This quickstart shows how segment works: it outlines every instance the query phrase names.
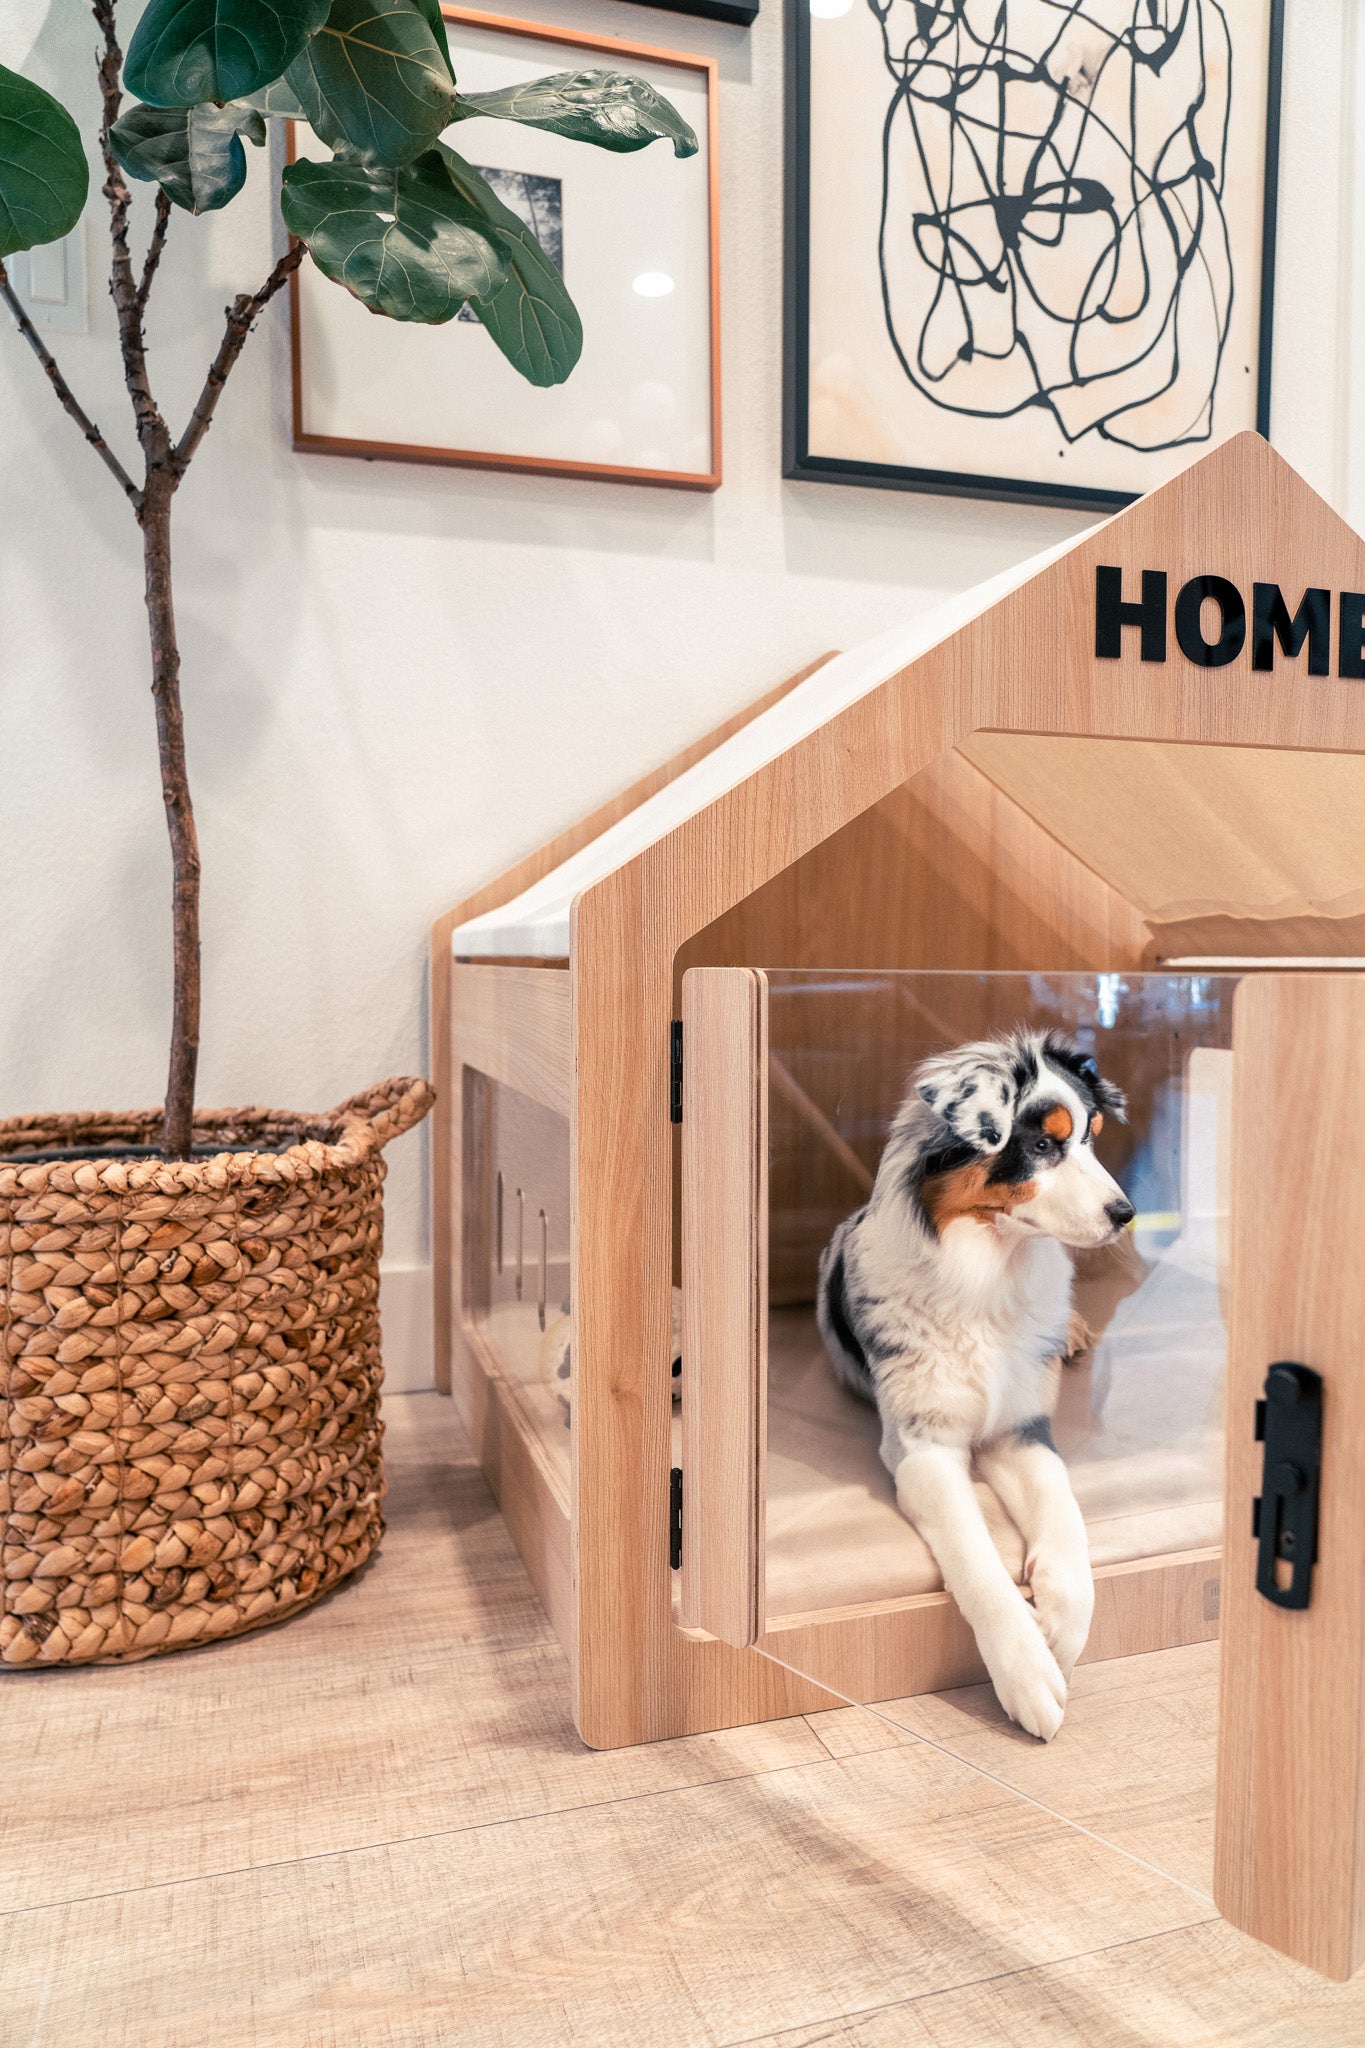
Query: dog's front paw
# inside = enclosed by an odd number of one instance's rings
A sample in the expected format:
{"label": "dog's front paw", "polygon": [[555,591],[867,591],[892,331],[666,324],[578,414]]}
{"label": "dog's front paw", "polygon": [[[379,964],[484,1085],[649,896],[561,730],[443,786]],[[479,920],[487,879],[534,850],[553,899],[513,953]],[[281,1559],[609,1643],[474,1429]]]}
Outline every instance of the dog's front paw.
{"label": "dog's front paw", "polygon": [[1052,1572],[1036,1564],[1032,1574],[1032,1589],[1037,1622],[1063,1676],[1068,1681],[1088,1637],[1094,1608],[1094,1584],[1088,1569],[1083,1572]]}
{"label": "dog's front paw", "polygon": [[1009,1718],[1041,1741],[1050,1741],[1061,1727],[1067,1699],[1067,1684],[1032,1612],[1020,1601],[1019,1617],[1000,1629],[990,1642],[978,1639],[997,1697]]}

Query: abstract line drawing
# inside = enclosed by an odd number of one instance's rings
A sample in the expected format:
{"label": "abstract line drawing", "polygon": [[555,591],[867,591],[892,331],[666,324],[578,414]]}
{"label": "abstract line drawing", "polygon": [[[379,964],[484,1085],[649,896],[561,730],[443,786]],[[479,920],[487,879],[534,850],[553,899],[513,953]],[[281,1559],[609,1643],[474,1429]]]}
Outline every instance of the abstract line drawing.
{"label": "abstract line drawing", "polygon": [[1147,453],[1210,440],[1236,285],[1226,205],[1234,51],[1221,0],[867,0],[879,24],[892,93],[883,128],[879,258],[886,327],[905,376],[934,405],[968,418],[1001,420],[1038,409],[1049,414],[1068,445],[1088,436]]}

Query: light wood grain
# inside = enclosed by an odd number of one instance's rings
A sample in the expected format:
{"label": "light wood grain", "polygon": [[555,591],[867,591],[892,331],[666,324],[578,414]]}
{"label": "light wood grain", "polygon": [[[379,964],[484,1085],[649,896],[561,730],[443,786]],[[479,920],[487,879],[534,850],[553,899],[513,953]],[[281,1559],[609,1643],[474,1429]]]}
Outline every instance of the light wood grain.
{"label": "light wood grain", "polygon": [[[830,834],[687,942],[682,964],[747,964],[765,967],[1063,969],[1137,966],[1150,946],[1148,927],[1126,899],[960,752],[950,749],[925,762],[919,772]],[[851,876],[874,878],[867,887],[850,886]]]}
{"label": "light wood grain", "polygon": [[[1229,1920],[1328,1975],[1343,1979],[1360,1965],[1365,1924],[1365,1782],[1362,1654],[1365,1650],[1365,1490],[1365,1379],[1360,1368],[1365,1309],[1365,1188],[1358,1167],[1358,1134],[1365,1111],[1365,976],[1267,974],[1243,980],[1235,1000],[1231,1311],[1229,1337],[1226,1487],[1225,1658],[1220,1733],[1217,1898]],[[1253,1435],[1253,1413],[1269,1366],[1276,1360],[1300,1361],[1323,1375],[1324,1416],[1318,1559],[1307,1610],[1284,1610],[1256,1593],[1250,1502],[1260,1490],[1262,1452]]]}
{"label": "light wood grain", "polygon": [[560,968],[457,963],[451,968],[450,1027],[460,1062],[512,1087],[565,1116],[570,1114],[572,1087],[572,1060],[569,975]]}
{"label": "light wood grain", "polygon": [[1355,1986],[1332,1986],[1270,1956],[1218,1920],[1138,1942],[1121,1941],[1096,1953],[846,2018],[833,2014],[811,2026],[750,2037],[744,2048],[1194,2048],[1357,2048],[1365,2026],[1365,2004]]}
{"label": "light wood grain", "polygon": [[596,1754],[583,1748],[568,1718],[564,1660],[447,1403],[425,1393],[388,1401],[389,1533],[373,1565],[352,1585],[283,1628],[157,1664],[12,1676],[2,1682],[0,2038],[18,2048],[625,2048],[811,2048],[828,2041],[850,2048],[1354,2048],[1365,2035],[1365,1979],[1332,1986],[1214,1920],[1202,1920],[1199,1900],[1024,1802],[1011,1784],[1180,1876],[1193,1876],[1211,1801],[1213,1651],[1205,1646],[1080,1671],[1066,1728],[1044,1749],[999,1724],[986,1688],[894,1703],[903,1730],[850,1710]]}
{"label": "light wood grain", "polygon": [[683,981],[684,1084],[682,1138],[683,1385],[682,1406],[684,1501],[682,1539],[682,1621],[738,1647],[756,1642],[763,1628],[765,1470],[767,1431],[767,1245],[768,1237],[767,1018],[765,978],[748,969],[695,969]]}
{"label": "light wood grain", "polygon": [[486,2048],[658,2048],[743,2041],[762,2030],[935,1992],[1192,1924],[1203,1910],[1184,1892],[1000,1791],[964,1765],[916,1744],[880,1755],[810,1764],[741,1784],[702,1786],[318,1859],[34,1911],[0,1953],[0,2001],[12,2039],[32,2048],[303,2048],[303,2044],[467,2043]]}
{"label": "light wood grain", "polygon": [[[856,1702],[876,1702],[922,1692],[971,1685],[985,1675],[973,1635],[948,1594],[937,1592],[841,1609],[784,1615],[769,1622],[761,1647],[807,1677]],[[1095,1616],[1081,1661],[1098,1662],[1211,1639],[1218,1633],[1217,1589],[1221,1552],[1205,1550],[1097,1568]]]}
{"label": "light wood grain", "polygon": [[[827,1751],[799,1719],[603,1754],[584,1748],[569,1718],[568,1663],[451,1407],[434,1392],[385,1401],[389,1531],[372,1566],[310,1613],[247,1640],[130,1668],[99,1667],[0,1681],[1,1902],[4,1912],[292,1861],[444,1832],[458,1843],[465,1830],[765,1772],[824,1760]],[[0,2041],[11,2042],[12,2014],[0,1995]],[[0,1953],[14,1953],[16,1921],[8,1918]],[[281,1954],[265,1967],[288,1974]]]}

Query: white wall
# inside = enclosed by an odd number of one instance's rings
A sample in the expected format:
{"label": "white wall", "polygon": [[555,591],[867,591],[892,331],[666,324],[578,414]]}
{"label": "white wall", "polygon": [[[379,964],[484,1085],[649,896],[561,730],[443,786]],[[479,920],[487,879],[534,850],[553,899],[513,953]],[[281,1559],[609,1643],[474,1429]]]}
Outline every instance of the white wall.
{"label": "white wall", "polygon": [[[750,33],[610,0],[537,0],[530,15],[716,55],[720,61],[726,485],[716,496],[294,456],[288,442],[287,315],[278,305],[252,339],[180,499],[177,579],[190,759],[204,859],[205,991],[201,1101],[323,1107],[388,1072],[425,1070],[425,933],[434,914],[821,650],[851,643],[1065,535],[1080,522],[1057,512],[780,481],[781,17],[771,0]],[[62,413],[17,335],[0,332],[0,1114],[159,1100],[168,1022],[168,865],[158,790],[135,532],[127,505]],[[1349,256],[1360,229],[1350,148],[1358,84],[1350,0],[1291,0],[1276,335],[1274,439],[1328,497],[1362,515],[1365,429],[1345,338],[1349,309],[1365,292]],[[151,323],[154,378],[178,420],[196,393],[229,296],[263,278],[272,259],[270,177],[254,151],[246,193],[208,222],[176,216]],[[426,1139],[407,1139],[392,1155],[388,1239],[391,1368],[408,1384],[425,1378]],[[93,133],[90,16],[62,0],[6,0],[0,56],[59,92]],[[73,385],[125,452],[131,442],[98,266],[103,203],[92,186],[90,334],[51,337]]]}

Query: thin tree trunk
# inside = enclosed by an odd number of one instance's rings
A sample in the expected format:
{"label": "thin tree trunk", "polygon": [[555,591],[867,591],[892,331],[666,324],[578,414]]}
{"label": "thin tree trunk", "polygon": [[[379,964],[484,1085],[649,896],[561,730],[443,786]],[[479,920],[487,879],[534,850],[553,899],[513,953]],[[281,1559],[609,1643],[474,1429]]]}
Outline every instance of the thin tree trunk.
{"label": "thin tree trunk", "polygon": [[165,1107],[163,1147],[168,1158],[190,1157],[200,1025],[200,859],[186,766],[180,687],[180,664],[173,605],[171,570],[171,513],[177,478],[166,471],[148,470],[141,515],[146,579],[145,591],[152,653],[152,686],[157,726],[162,789],[172,855],[173,889],[174,996],[170,1058]]}

